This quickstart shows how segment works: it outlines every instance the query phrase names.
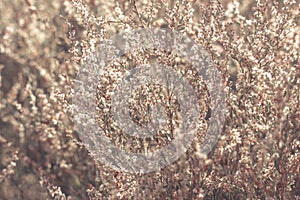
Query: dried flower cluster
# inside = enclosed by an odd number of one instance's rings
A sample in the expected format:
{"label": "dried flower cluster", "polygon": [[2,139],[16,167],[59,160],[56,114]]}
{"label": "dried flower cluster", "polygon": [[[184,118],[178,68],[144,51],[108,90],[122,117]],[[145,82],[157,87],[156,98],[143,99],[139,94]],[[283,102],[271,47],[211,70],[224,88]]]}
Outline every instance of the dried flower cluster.
{"label": "dried flower cluster", "polygon": [[[300,1],[220,0],[114,0],[56,0],[52,1],[18,0],[0,0],[0,199],[171,199],[300,199],[300,39]],[[226,120],[220,138],[210,153],[206,155],[200,154],[203,138],[208,128],[211,113],[210,96],[205,83],[186,58],[158,49],[132,49],[106,67],[103,75],[99,80],[95,104],[98,125],[105,131],[105,135],[117,146],[128,151],[141,152],[153,151],[167,145],[176,135],[176,128],[181,121],[180,108],[176,95],[160,85],[151,84],[142,86],[132,95],[130,113],[134,122],[146,127],[155,116],[149,114],[154,105],[162,105],[165,120],[157,135],[146,139],[136,139],[126,134],[113,122],[111,97],[118,81],[130,70],[137,66],[156,62],[172,67],[188,80],[195,89],[202,118],[191,146],[185,154],[172,164],[157,171],[145,174],[139,173],[135,174],[117,171],[96,160],[81,141],[81,133],[75,128],[73,119],[74,109],[72,104],[73,84],[77,72],[95,52],[99,43],[119,33],[136,29],[152,27],[165,28],[176,31],[193,39],[206,50],[223,77],[226,96]]]}

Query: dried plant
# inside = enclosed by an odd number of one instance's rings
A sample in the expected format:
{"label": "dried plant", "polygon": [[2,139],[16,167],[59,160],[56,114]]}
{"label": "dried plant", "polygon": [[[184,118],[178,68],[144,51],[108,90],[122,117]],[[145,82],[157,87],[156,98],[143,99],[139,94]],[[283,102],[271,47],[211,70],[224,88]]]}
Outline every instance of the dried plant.
{"label": "dried plant", "polygon": [[[95,0],[60,0],[39,2],[32,0],[0,0],[0,7],[0,145],[0,199],[271,199],[300,199],[300,65],[299,58],[300,34],[299,17],[300,1],[220,0],[197,1],[193,0],[117,0],[113,1]],[[157,63],[176,68],[194,88],[202,114],[196,136],[185,154],[175,162],[154,172],[146,173],[130,173],[115,170],[98,161],[85,145],[80,130],[76,129],[73,117],[76,111],[72,102],[74,82],[79,71],[88,65],[89,58],[97,53],[100,44],[115,35],[141,28],[146,29],[155,27],[175,31],[192,39],[204,48],[222,75],[226,98],[226,120],[217,143],[208,155],[201,154],[202,143],[211,118],[211,101],[207,86],[189,61],[180,56],[158,49],[131,49],[107,66],[98,83],[95,107],[97,111],[97,124],[104,130],[105,134],[115,145],[128,151],[139,152],[149,152],[167,145],[174,138],[181,119],[178,99],[175,94],[159,85],[144,85],[134,93],[130,112],[134,122],[145,126],[152,120],[147,109],[157,104],[162,105],[165,110],[166,122],[157,135],[149,139],[133,139],[116,126],[113,120],[111,98],[118,81],[129,71],[139,65]],[[109,56],[110,51],[104,50]]]}

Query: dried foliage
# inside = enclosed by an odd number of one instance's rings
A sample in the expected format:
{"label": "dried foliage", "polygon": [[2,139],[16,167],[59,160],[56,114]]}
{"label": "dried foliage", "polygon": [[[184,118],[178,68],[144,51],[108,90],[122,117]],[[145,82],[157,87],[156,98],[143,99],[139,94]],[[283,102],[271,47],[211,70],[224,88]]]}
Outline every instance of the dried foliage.
{"label": "dried foliage", "polygon": [[[184,0],[117,0],[113,1],[99,0],[56,0],[52,1],[18,0],[0,0],[0,153],[0,199],[263,199],[300,199],[300,63],[299,58],[300,34],[299,17],[300,5],[299,1],[212,0],[208,1]],[[159,148],[167,143],[172,137],[173,118],[177,108],[167,107],[168,126],[155,138],[150,141],[133,141],[113,126],[109,112],[110,93],[116,81],[127,70],[138,64],[152,63],[154,58],[158,62],[181,67],[183,73],[197,90],[200,105],[203,110],[203,123],[190,149],[181,158],[171,165],[156,172],[145,174],[133,174],[115,171],[94,160],[81,141],[72,119],[72,85],[78,69],[95,50],[98,43],[117,33],[144,27],[160,27],[178,31],[192,38],[208,52],[223,76],[227,99],[226,121],[220,139],[208,156],[198,154],[203,134],[209,121],[209,96],[201,77],[194,73],[188,63],[165,52],[133,50],[107,68],[106,74],[99,82],[97,103],[99,126],[104,127],[107,135],[115,144],[134,151],[143,152]],[[136,98],[132,106],[132,113],[137,123],[146,124],[150,116],[144,115],[146,108],[155,103],[176,105],[176,96],[168,102],[168,91],[153,85],[144,87],[135,94]]]}

